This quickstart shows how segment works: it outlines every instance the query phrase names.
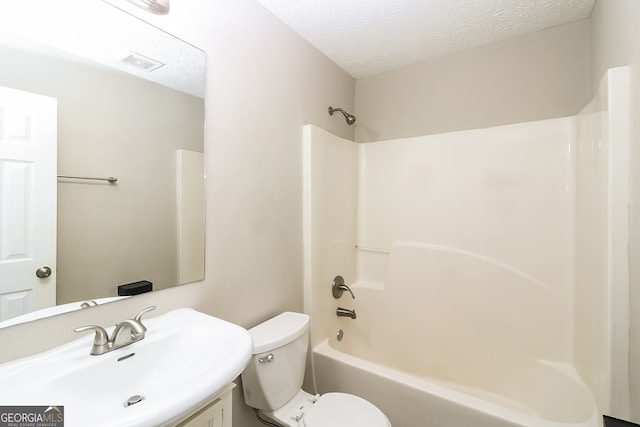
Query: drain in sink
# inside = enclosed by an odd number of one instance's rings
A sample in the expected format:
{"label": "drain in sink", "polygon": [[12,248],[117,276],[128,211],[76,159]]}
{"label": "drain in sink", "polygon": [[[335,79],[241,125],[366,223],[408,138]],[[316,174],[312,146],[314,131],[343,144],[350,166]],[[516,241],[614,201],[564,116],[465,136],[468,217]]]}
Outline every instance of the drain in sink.
{"label": "drain in sink", "polygon": [[140,395],[134,395],[130,397],[129,397],[125,403],[124,406],[127,407],[136,404],[140,402],[145,398]]}

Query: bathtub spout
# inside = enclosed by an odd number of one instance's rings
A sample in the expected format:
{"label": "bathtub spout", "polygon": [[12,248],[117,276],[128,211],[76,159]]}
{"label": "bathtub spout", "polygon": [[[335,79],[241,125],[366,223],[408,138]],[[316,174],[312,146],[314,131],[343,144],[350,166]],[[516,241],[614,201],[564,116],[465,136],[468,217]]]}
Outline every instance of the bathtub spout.
{"label": "bathtub spout", "polygon": [[336,315],[339,317],[348,317],[352,319],[356,319],[356,314],[355,310],[351,310],[339,307],[338,307],[336,311]]}

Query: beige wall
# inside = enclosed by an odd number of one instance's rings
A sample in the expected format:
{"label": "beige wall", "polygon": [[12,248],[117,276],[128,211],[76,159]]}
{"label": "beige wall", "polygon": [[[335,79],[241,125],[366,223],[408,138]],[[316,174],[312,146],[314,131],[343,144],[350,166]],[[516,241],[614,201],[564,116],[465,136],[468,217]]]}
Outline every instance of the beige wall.
{"label": "beige wall", "polygon": [[640,122],[636,119],[640,113],[640,25],[640,3],[636,0],[598,0],[591,15],[592,35],[592,84],[594,89],[607,68],[623,65],[631,65],[631,126],[630,133],[631,143],[629,163],[630,169],[630,190],[631,196],[630,219],[630,298],[630,361],[631,405],[632,421],[640,423],[640,273],[640,191]]}
{"label": "beige wall", "polygon": [[[354,102],[355,81],[252,0],[191,1],[173,3],[170,17],[139,15],[208,52],[206,157],[208,162],[206,279],[199,283],[175,288],[89,310],[69,314],[0,331],[0,362],[30,354],[75,338],[72,328],[86,323],[111,324],[152,303],[159,307],[155,314],[186,305],[248,327],[282,310],[302,310],[301,161],[302,124],[313,123],[341,137],[352,138],[353,129],[325,113],[328,105],[341,106],[358,114],[357,140],[369,141],[575,114],[589,100],[591,82],[597,83],[605,67],[637,62],[640,57],[640,29],[634,25],[640,18],[640,4],[635,0],[598,0],[592,18],[593,68],[589,68],[589,22],[579,22],[359,81]],[[632,337],[640,329],[639,263],[632,263]],[[635,207],[640,198],[638,185],[632,187],[632,260],[638,258],[640,216]],[[237,388],[234,424],[240,426],[257,425],[243,405]],[[632,340],[632,372],[640,372],[640,341]],[[632,111],[637,111],[640,101],[638,71],[634,69]],[[639,183],[640,158],[637,147],[632,150],[632,174]],[[640,377],[632,377],[634,396],[640,393]],[[0,6],[0,13],[11,13],[11,1]],[[640,419],[640,406],[633,408],[635,420]],[[640,133],[636,127],[631,137],[636,141]],[[401,88],[393,82],[404,81]]]}
{"label": "beige wall", "polygon": [[365,142],[431,134],[566,116],[576,114],[590,100],[589,45],[589,22],[584,20],[453,55],[371,77],[358,80],[356,88],[356,141]]}
{"label": "beige wall", "polygon": [[[206,155],[207,163],[207,219],[206,278],[203,282],[170,289],[81,312],[73,313],[0,331],[0,362],[43,350],[76,338],[72,328],[89,323],[108,325],[134,314],[139,308],[152,304],[159,306],[155,314],[181,306],[189,306],[247,327],[251,326],[283,310],[302,310],[302,125],[314,123],[336,134],[353,139],[353,130],[341,119],[327,115],[327,107],[332,104],[353,111],[355,81],[300,37],[287,28],[253,0],[194,1],[174,3],[168,17],[140,13],[142,17],[206,51],[208,55]],[[242,403],[241,389],[237,388],[234,395],[234,425],[243,426],[258,425],[252,414]],[[0,5],[0,14],[12,13],[11,4]],[[73,15],[73,10],[65,10],[61,2],[61,11]]]}

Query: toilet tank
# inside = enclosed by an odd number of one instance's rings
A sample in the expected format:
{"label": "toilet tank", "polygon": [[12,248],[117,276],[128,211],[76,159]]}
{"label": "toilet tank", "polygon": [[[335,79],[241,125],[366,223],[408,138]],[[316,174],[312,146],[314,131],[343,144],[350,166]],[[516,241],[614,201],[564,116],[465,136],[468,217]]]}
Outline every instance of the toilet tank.
{"label": "toilet tank", "polygon": [[304,377],[309,330],[309,316],[301,313],[285,312],[252,328],[249,332],[253,341],[253,357],[241,375],[245,400],[246,404],[256,409],[271,410],[277,409],[294,397],[301,388]]}

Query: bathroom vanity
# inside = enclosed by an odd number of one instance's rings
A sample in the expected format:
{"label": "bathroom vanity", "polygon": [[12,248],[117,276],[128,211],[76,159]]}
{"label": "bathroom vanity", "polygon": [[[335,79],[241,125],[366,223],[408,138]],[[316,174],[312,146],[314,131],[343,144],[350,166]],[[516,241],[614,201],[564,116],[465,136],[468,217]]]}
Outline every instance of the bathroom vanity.
{"label": "bathroom vanity", "polygon": [[194,412],[173,426],[177,427],[232,427],[232,391],[236,384],[231,383],[218,394],[203,402],[201,406],[195,408]]}

